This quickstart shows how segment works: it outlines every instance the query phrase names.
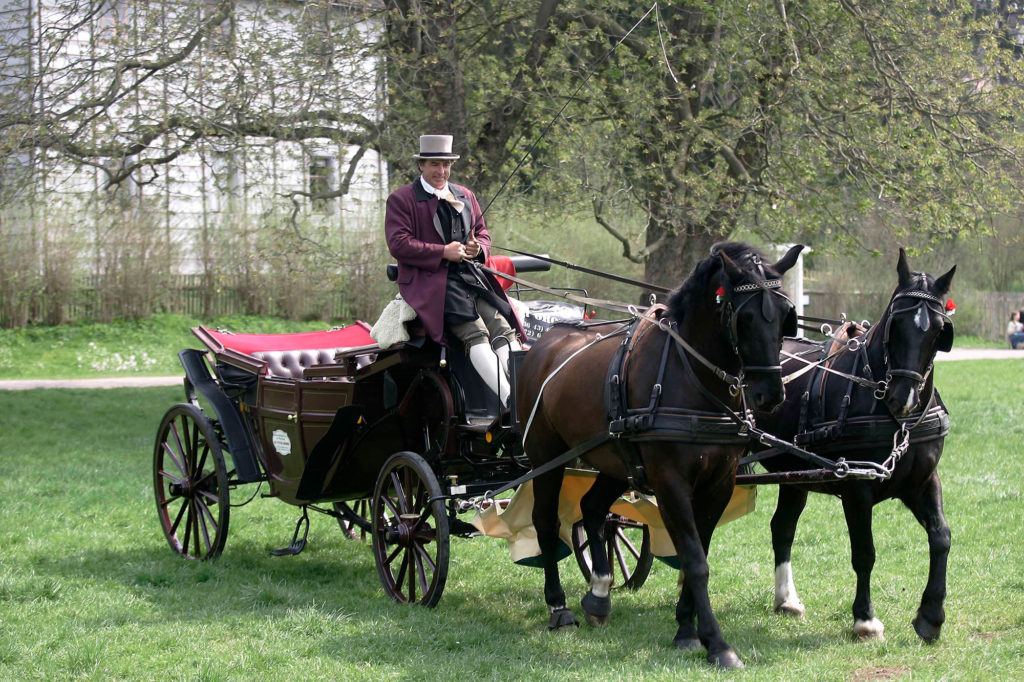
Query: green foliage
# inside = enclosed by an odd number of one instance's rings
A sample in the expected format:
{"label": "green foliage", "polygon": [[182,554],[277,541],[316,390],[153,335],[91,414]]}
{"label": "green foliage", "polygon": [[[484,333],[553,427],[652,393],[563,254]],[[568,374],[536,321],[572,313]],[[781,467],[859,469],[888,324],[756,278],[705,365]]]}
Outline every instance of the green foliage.
{"label": "green foliage", "polygon": [[[611,626],[556,635],[547,632],[540,571],[511,564],[504,542],[489,538],[453,539],[449,584],[437,609],[407,608],[390,602],[381,589],[369,547],[343,538],[334,519],[313,515],[308,548],[298,557],[270,557],[268,551],[288,543],[298,509],[267,498],[232,509],[231,532],[224,555],[212,563],[190,563],[173,555],[160,533],[153,498],[151,464],[154,433],[163,411],[183,398],[179,388],[102,391],[46,390],[0,394],[0,544],[0,679],[404,680],[409,679],[651,680],[722,679],[697,655],[672,648],[678,573],[659,563],[640,592],[614,595]],[[923,645],[909,626],[927,575],[927,543],[923,532],[902,505],[890,500],[874,510],[876,560],[872,589],[877,615],[886,625],[886,641],[860,644],[850,635],[854,582],[841,506],[830,496],[812,495],[797,532],[793,558],[796,584],[809,612],[795,621],[772,613],[773,564],[768,529],[776,492],[771,486],[760,487],[757,511],[718,530],[710,554],[710,596],[725,636],[748,665],[737,680],[839,680],[892,678],[1015,680],[1023,667],[1024,603],[1016,538],[1024,521],[1024,481],[1016,452],[1024,434],[1024,401],[1019,390],[1019,361],[969,361],[937,365],[937,382],[954,420],[940,465],[947,515],[952,532],[945,628],[937,645]],[[571,559],[560,565],[570,604],[577,608],[585,586]],[[251,486],[230,491],[235,504],[248,500]]]}

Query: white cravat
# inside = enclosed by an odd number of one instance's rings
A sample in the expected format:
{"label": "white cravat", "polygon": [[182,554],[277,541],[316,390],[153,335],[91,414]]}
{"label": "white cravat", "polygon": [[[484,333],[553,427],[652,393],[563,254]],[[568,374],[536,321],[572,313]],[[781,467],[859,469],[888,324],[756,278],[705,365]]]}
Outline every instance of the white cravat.
{"label": "white cravat", "polygon": [[421,183],[427,191],[446,201],[455,209],[457,213],[461,213],[465,207],[465,203],[456,199],[449,187],[447,183],[443,189],[437,189],[427,183],[421,176]]}

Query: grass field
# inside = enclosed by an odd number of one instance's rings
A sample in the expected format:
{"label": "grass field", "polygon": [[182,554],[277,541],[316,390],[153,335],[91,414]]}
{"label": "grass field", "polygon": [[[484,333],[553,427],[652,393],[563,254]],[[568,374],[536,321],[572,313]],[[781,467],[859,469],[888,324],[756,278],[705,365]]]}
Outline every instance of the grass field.
{"label": "grass field", "polygon": [[[299,557],[271,557],[268,550],[288,544],[297,509],[263,498],[234,510],[224,556],[210,563],[190,563],[173,555],[159,531],[150,474],[153,440],[162,412],[182,398],[178,388],[110,390],[41,390],[0,394],[0,680],[176,680],[719,679],[698,655],[672,648],[677,573],[659,563],[640,592],[616,595],[610,628],[549,635],[540,571],[511,564],[503,541],[488,538],[454,539],[448,585],[438,608],[401,607],[384,597],[368,546],[343,538],[334,519],[313,517],[309,546]],[[872,590],[878,617],[886,624],[886,641],[864,644],[851,639],[853,580],[844,522],[837,500],[814,495],[801,522],[794,550],[795,580],[809,612],[803,620],[788,620],[771,612],[773,573],[768,527],[776,489],[762,487],[756,512],[718,530],[710,556],[712,601],[725,635],[748,666],[727,676],[737,680],[1021,679],[1024,675],[1024,477],[1020,456],[1024,435],[1023,362],[1012,360],[944,363],[936,367],[937,381],[954,420],[940,467],[953,543],[950,556],[946,624],[939,644],[923,645],[910,627],[927,571],[926,535],[897,502],[884,503],[875,510],[876,565]],[[585,587],[572,559],[562,563],[564,583],[576,611]],[[243,502],[255,489],[251,486],[234,491],[233,502]]]}

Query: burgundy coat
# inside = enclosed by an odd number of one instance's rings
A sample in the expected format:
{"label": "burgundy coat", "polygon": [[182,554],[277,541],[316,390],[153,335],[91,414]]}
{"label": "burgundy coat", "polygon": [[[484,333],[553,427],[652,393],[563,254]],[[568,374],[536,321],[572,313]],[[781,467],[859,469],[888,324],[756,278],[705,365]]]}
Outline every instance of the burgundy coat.
{"label": "burgundy coat", "polygon": [[[385,234],[389,251],[398,263],[397,283],[401,294],[417,313],[428,336],[441,344],[444,328],[444,307],[447,282],[448,262],[442,258],[445,243],[440,223],[436,216],[439,198],[424,189],[418,177],[412,184],[400,187],[389,196],[386,203]],[[453,195],[468,206],[461,214],[465,228],[471,228],[482,251],[476,259],[483,263],[489,254],[491,241],[476,196],[468,189],[449,182]],[[496,277],[485,272],[488,284],[502,298],[507,298]],[[519,320],[513,315],[509,321],[513,329],[524,339],[525,333]]]}

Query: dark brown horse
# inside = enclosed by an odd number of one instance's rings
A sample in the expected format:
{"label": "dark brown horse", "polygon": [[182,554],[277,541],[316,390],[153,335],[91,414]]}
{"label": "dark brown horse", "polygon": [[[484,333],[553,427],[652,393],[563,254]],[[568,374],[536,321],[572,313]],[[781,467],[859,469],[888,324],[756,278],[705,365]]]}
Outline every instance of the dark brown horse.
{"label": "dark brown horse", "polygon": [[[792,578],[791,551],[797,524],[810,490],[840,497],[850,536],[852,564],[858,580],[853,604],[854,632],[863,639],[881,638],[885,629],[874,613],[870,595],[870,578],[875,559],[872,531],[872,507],[892,497],[904,502],[927,533],[930,553],[929,576],[913,625],[919,636],[929,643],[938,639],[944,619],[947,557],[950,545],[950,531],[943,514],[941,483],[937,468],[949,419],[933,385],[932,365],[937,351],[950,351],[954,331],[945,307],[955,267],[941,277],[911,271],[901,248],[897,267],[898,285],[882,317],[867,333],[839,352],[828,365],[830,370],[859,377],[858,382],[819,368],[806,372],[787,385],[788,397],[773,414],[757,414],[757,426],[834,461],[843,456],[855,470],[858,462],[869,463],[868,470],[891,472],[878,478],[847,478],[823,483],[782,485],[771,528],[775,560],[775,611],[800,616],[805,610],[797,594]],[[800,340],[787,340],[783,353],[817,360],[831,349]],[[792,455],[778,455],[762,461],[769,471],[806,471],[807,463]],[[786,374],[794,374],[806,366],[794,358],[786,361]]]}
{"label": "dark brown horse", "polygon": [[[738,462],[746,448],[746,435],[726,410],[742,411],[741,383],[749,404],[770,411],[784,399],[779,355],[783,334],[795,334],[796,316],[790,300],[779,291],[781,274],[794,265],[802,247],[796,246],[772,266],[756,250],[739,242],[713,246],[712,253],[670,297],[665,315],[659,320],[646,316],[627,331],[613,324],[591,327],[558,326],[547,332],[524,358],[516,389],[518,414],[525,416],[524,447],[535,469],[580,446],[583,460],[600,473],[581,504],[593,562],[591,588],[581,603],[589,623],[604,624],[610,612],[609,587],[612,579],[603,536],[606,516],[612,502],[632,484],[652,490],[677,551],[684,579],[677,610],[676,646],[689,649],[704,645],[709,662],[724,667],[739,667],[743,664],[723,638],[709,602],[707,552],[713,530],[733,492]],[[557,504],[564,471],[563,464],[535,478],[533,518],[545,568],[545,599],[551,613],[549,628],[576,627],[576,618],[567,607],[557,568],[558,525]],[[611,431],[620,436],[601,441]]]}

